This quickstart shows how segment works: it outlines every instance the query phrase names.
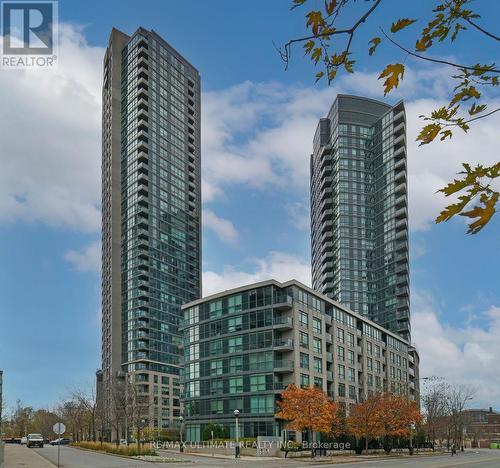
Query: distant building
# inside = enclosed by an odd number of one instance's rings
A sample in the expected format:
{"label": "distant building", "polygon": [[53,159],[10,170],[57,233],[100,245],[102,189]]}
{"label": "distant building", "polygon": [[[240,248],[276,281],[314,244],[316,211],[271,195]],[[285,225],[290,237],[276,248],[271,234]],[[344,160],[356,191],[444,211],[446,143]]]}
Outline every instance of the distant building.
{"label": "distant building", "polygon": [[186,441],[200,441],[205,426],[211,422],[229,427],[231,437],[235,435],[234,409],[240,411],[240,437],[254,437],[259,435],[280,436],[284,424],[274,417],[277,410],[276,401],[283,390],[291,383],[304,387],[316,385],[349,410],[349,405],[359,402],[374,392],[386,390],[417,398],[415,377],[418,373],[418,355],[401,336],[388,330],[327,297],[294,280],[283,283],[271,280],[236,288],[183,305],[184,319],[182,325],[184,353],[184,418],[186,425]]}
{"label": "distant building", "polygon": [[311,247],[313,288],[410,341],[409,261],[406,144],[406,121],[404,103],[400,102],[393,106],[368,98],[344,95],[338,95],[327,116],[319,121],[313,142],[313,152],[310,159],[311,179]]}
{"label": "distant building", "polygon": [[500,412],[494,410],[491,406],[489,409],[468,409],[463,411],[464,429],[464,434],[465,446],[473,448],[489,448],[492,443],[500,444]]}
{"label": "distant building", "polygon": [[[102,380],[104,405],[110,411],[113,396],[111,389],[115,382],[124,382],[124,377],[134,385],[138,404],[144,411],[145,425],[159,429],[171,427],[180,414],[180,335],[178,328],[182,304],[201,297],[201,193],[200,130],[200,77],[198,71],[172,47],[153,31],[140,28],[131,37],[113,28],[104,57],[102,99]],[[118,435],[112,437],[123,437],[127,423],[123,423]]]}

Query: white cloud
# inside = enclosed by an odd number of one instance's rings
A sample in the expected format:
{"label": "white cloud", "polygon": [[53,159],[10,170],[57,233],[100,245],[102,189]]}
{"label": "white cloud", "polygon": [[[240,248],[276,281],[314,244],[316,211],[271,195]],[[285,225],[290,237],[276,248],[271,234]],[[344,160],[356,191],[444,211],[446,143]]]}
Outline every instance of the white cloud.
{"label": "white cloud", "polygon": [[58,227],[67,227],[81,231],[97,231],[100,227],[100,89],[103,49],[89,46],[86,42],[80,29],[61,23],[58,67],[53,69],[3,70],[0,76],[0,94],[2,103],[0,107],[2,150],[0,154],[0,221],[5,222],[20,220],[31,222],[41,222]]}
{"label": "white cloud", "polygon": [[72,250],[67,251],[64,255],[65,260],[71,263],[77,271],[81,271],[100,272],[101,266],[101,241],[95,241],[80,251]]}
{"label": "white cloud", "polygon": [[302,282],[307,285],[310,285],[311,278],[309,262],[287,253],[279,252],[270,252],[268,256],[262,259],[254,258],[249,259],[250,268],[245,270],[240,266],[237,267],[228,265],[224,266],[222,273],[218,273],[213,271],[205,271],[203,274],[203,295],[206,296],[214,293],[244,285],[266,280],[273,279],[280,281],[284,281],[295,279]]}
{"label": "white cloud", "polygon": [[203,226],[210,229],[216,233],[220,240],[230,244],[234,244],[238,241],[239,237],[239,233],[231,221],[217,216],[212,210],[205,209],[202,216]]}
{"label": "white cloud", "polygon": [[487,407],[493,405],[500,400],[500,374],[497,369],[500,352],[500,307],[492,306],[480,314],[482,325],[478,325],[478,320],[468,321],[463,325],[442,323],[439,316],[439,307],[431,295],[413,292],[412,336],[419,350],[421,362],[420,369],[420,376],[440,376],[453,383],[469,383],[477,389],[474,405]]}
{"label": "white cloud", "polygon": [[293,202],[288,205],[287,209],[292,223],[297,229],[309,232],[310,228],[310,211],[309,206],[304,203],[298,202]]}

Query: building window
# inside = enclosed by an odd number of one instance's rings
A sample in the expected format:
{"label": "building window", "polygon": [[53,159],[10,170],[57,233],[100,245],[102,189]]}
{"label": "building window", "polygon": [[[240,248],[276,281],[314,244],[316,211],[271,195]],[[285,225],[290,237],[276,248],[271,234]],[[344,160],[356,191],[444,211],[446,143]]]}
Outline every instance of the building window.
{"label": "building window", "polygon": [[354,358],[355,360],[354,356],[355,356],[353,351],[349,350],[348,351],[348,363],[352,365],[354,364]]}
{"label": "building window", "polygon": [[355,382],[355,369],[353,368],[348,368],[348,375],[349,381],[354,382]]}
{"label": "building window", "polygon": [[223,381],[219,379],[220,380],[212,380],[211,383],[211,394],[222,394],[223,392]]}
{"label": "building window", "polygon": [[313,317],[313,331],[316,333],[321,333],[321,328],[322,330],[321,324],[321,320],[315,317]]}
{"label": "building window", "polygon": [[299,316],[299,323],[301,327],[308,328],[308,315],[306,312],[302,311],[300,311]]}
{"label": "building window", "polygon": [[243,369],[242,357],[240,356],[235,356],[237,357],[232,357],[230,358],[229,367],[229,372],[232,373],[237,373],[242,371]]}
{"label": "building window", "polygon": [[381,365],[380,361],[375,361],[375,371],[379,373],[381,372]]}
{"label": "building window", "polygon": [[355,400],[356,398],[356,387],[351,385],[349,387],[349,398]]}
{"label": "building window", "polygon": [[376,345],[374,347],[374,351],[375,357],[380,358],[381,356],[380,350],[381,352],[380,346]]}
{"label": "building window", "polygon": [[346,395],[345,388],[345,384],[343,383],[339,383],[338,386],[338,393],[339,397],[345,397]]}
{"label": "building window", "polygon": [[315,386],[322,389],[323,387],[323,379],[320,377],[314,377],[314,386]]}
{"label": "building window", "polygon": [[367,353],[368,355],[372,355],[373,353],[373,346],[371,342],[367,341]]}
{"label": "building window", "polygon": [[211,413],[214,414],[222,414],[223,412],[223,401],[221,400],[212,400],[210,401],[210,405]]}
{"label": "building window", "polygon": [[266,395],[264,396],[250,396],[250,411],[252,414],[267,413],[274,413],[274,395]]}
{"label": "building window", "polygon": [[222,316],[222,301],[220,300],[210,303],[209,308],[210,317],[211,319],[216,318]]}
{"label": "building window", "polygon": [[338,375],[339,379],[345,379],[345,366],[343,365],[338,364]]}
{"label": "building window", "polygon": [[300,346],[304,348],[308,348],[309,346],[309,338],[308,334],[304,332],[300,332]]}
{"label": "building window", "polygon": [[241,295],[237,295],[235,296],[229,297],[228,302],[228,313],[233,313],[238,312],[242,310],[242,299]]}
{"label": "building window", "polygon": [[320,338],[314,337],[313,338],[313,351],[316,353],[322,353],[322,341]]}
{"label": "building window", "polygon": [[243,317],[239,316],[237,317],[229,318],[228,321],[228,333],[230,333],[236,331],[242,330],[242,318]]}
{"label": "building window", "polygon": [[322,373],[322,359],[317,357],[314,357],[313,360],[313,370],[318,373]]}
{"label": "building window", "polygon": [[354,346],[354,335],[351,333],[346,334],[348,335],[348,345],[352,347]]}
{"label": "building window", "polygon": [[310,386],[310,376],[306,374],[301,374],[300,377],[300,384],[302,388],[305,388]]}
{"label": "building window", "polygon": [[233,394],[235,393],[239,393],[243,392],[243,379],[242,377],[239,377],[235,378],[230,378],[229,381],[229,393]]}
{"label": "building window", "polygon": [[309,369],[309,355],[304,353],[300,353],[300,367],[304,369]]}
{"label": "building window", "polygon": [[371,374],[367,374],[367,385],[371,387],[373,386],[373,375]]}
{"label": "building window", "polygon": [[228,343],[228,352],[230,353],[234,353],[240,351],[242,351],[243,348],[242,343],[242,337],[240,336],[238,337],[229,338]]}
{"label": "building window", "polygon": [[221,359],[219,360],[215,360],[211,361],[211,375],[219,375],[223,374],[223,360]]}
{"label": "building window", "polygon": [[345,359],[345,349],[341,346],[337,346],[337,356],[339,360],[344,361]]}
{"label": "building window", "polygon": [[337,328],[337,333],[336,331],[337,337],[337,339],[339,343],[344,343],[345,339],[344,329]]}
{"label": "building window", "polygon": [[266,376],[265,374],[263,375],[254,375],[250,376],[250,391],[254,392],[267,390],[266,389]]}
{"label": "building window", "polygon": [[374,370],[373,369],[373,362],[372,358],[368,357],[367,360],[367,369],[370,371]]}

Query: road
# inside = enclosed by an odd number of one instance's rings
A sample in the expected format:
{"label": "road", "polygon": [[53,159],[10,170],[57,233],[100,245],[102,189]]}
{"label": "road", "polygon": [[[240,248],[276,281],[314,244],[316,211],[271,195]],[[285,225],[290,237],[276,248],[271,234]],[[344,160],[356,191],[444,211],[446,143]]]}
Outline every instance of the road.
{"label": "road", "polygon": [[[176,464],[158,464],[81,450],[64,446],[61,449],[61,468],[143,468],[157,466],[190,467],[211,468],[218,467],[259,468],[263,465],[270,468],[322,468],[330,466],[338,466],[340,463],[330,463],[324,458],[315,460],[305,459],[287,459],[261,460],[257,458],[236,460],[229,458],[216,458],[186,454],[162,453],[177,460]],[[349,468],[422,468],[496,468],[500,467],[500,450],[492,450],[484,449],[480,451],[469,451],[455,457],[446,454],[431,456],[422,456],[388,459],[355,461],[352,457],[345,466]],[[57,447],[47,446],[42,449],[32,449],[53,463],[57,463]]]}

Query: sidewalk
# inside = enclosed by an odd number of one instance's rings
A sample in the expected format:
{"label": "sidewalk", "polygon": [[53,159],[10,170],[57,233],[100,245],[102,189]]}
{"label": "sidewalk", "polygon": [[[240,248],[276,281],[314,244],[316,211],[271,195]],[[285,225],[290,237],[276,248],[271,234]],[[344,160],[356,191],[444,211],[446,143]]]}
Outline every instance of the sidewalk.
{"label": "sidewalk", "polygon": [[5,468],[54,468],[55,465],[46,460],[33,450],[18,444],[5,444]]}

